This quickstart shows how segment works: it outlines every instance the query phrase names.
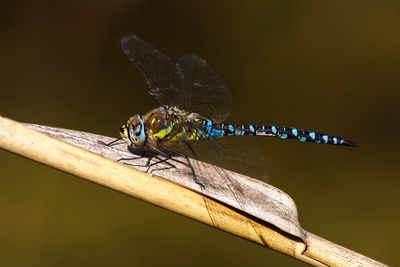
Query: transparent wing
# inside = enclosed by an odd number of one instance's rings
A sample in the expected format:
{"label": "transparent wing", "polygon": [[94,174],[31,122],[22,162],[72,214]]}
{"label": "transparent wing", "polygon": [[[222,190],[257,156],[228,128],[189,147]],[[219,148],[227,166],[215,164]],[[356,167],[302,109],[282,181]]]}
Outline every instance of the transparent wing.
{"label": "transparent wing", "polygon": [[121,43],[122,48],[133,64],[135,65],[145,78],[151,93],[161,105],[168,105],[180,107],[183,102],[183,77],[175,63],[162,53],[147,43],[136,36],[134,35],[122,38]]}
{"label": "transparent wing", "polygon": [[[268,175],[266,169],[264,156],[257,143],[255,137],[247,136],[242,137],[228,137],[216,139],[212,139],[207,142],[206,143],[210,150],[218,150],[223,152],[219,153],[219,158],[215,159],[225,168],[240,173],[268,182]],[[214,154],[218,154],[214,152]]]}
{"label": "transparent wing", "polygon": [[[251,194],[252,189],[236,180],[227,169],[253,177],[268,182],[268,178],[264,164],[263,155],[256,144],[254,138],[249,138],[239,137],[239,139],[234,138],[220,139],[210,139],[203,142],[195,143],[193,149],[196,151],[202,151],[201,146],[207,151],[212,153],[199,154],[199,158],[204,161],[204,156],[209,156],[206,160],[210,159],[210,163],[224,168],[222,169],[217,167],[213,168],[209,165],[206,169],[197,161],[193,161],[193,168],[199,182],[207,187],[210,186],[207,178],[210,174],[217,175],[216,179],[220,181],[230,190],[231,195],[228,199],[233,197],[237,202],[239,208],[245,212],[249,212],[248,207],[251,207],[248,202],[249,198],[248,194]],[[219,185],[210,184],[213,187],[219,187]]]}
{"label": "transparent wing", "polygon": [[231,94],[229,89],[221,79],[209,65],[202,59],[193,55],[182,56],[177,62],[177,66],[184,78],[184,105],[181,107],[187,111],[197,113],[216,122],[222,122],[229,114],[231,110]]}
{"label": "transparent wing", "polygon": [[[194,151],[202,151],[199,155],[199,159],[203,160],[232,171],[247,175],[254,178],[268,182],[268,177],[263,154],[259,148],[254,137],[249,137],[230,137],[214,139],[210,139],[192,144]],[[200,148],[201,145],[205,148]]]}

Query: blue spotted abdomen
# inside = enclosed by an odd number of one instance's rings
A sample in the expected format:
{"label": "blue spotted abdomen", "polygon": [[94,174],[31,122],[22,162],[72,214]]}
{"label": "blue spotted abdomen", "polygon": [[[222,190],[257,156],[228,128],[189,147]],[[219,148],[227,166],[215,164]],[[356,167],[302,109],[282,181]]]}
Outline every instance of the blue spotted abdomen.
{"label": "blue spotted abdomen", "polygon": [[203,127],[205,135],[209,138],[214,138],[226,136],[257,136],[278,137],[284,139],[296,139],[303,142],[310,142],[326,144],[350,146],[355,146],[357,145],[353,142],[337,136],[299,129],[298,128],[269,125],[260,125],[228,124],[222,124],[214,123],[209,120],[203,120]]}

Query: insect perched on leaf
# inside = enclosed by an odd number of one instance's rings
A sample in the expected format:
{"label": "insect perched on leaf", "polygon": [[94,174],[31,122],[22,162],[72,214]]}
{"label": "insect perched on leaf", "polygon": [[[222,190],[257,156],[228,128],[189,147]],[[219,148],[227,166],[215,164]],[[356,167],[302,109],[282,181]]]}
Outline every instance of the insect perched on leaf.
{"label": "insect perched on leaf", "polygon": [[120,134],[123,140],[132,148],[145,151],[152,150],[167,156],[171,153],[186,156],[185,154],[171,150],[168,145],[178,143],[186,147],[186,151],[192,153],[197,157],[194,147],[201,142],[207,149],[218,165],[239,170],[248,169],[256,169],[262,177],[265,173],[263,156],[254,142],[252,136],[278,137],[284,139],[296,139],[303,142],[309,142],[342,146],[355,146],[355,143],[340,137],[296,128],[270,125],[235,124],[223,123],[230,113],[231,107],[231,95],[229,89],[208,64],[202,59],[193,55],[182,56],[176,63],[135,35],[122,38],[122,49],[145,78],[151,94],[162,105],[142,116],[134,114],[120,129]]}

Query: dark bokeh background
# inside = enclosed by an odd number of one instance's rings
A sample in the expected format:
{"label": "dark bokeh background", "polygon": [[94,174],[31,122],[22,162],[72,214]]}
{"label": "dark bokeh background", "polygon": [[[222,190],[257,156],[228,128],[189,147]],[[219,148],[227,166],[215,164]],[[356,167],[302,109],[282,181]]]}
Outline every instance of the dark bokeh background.
{"label": "dark bokeh background", "polygon": [[[251,1],[241,4],[225,1],[10,1],[0,9],[0,96],[1,115],[21,121],[74,129],[117,137],[119,125],[134,113],[144,113],[158,105],[148,93],[145,82],[120,49],[119,40],[123,35],[135,33],[173,58],[185,53],[195,53],[207,60],[231,88],[234,107],[229,122],[272,123],[322,131],[343,136],[359,143],[359,149],[345,148],[271,139],[258,140],[265,156],[272,184],[291,195],[297,204],[302,225],[308,231],[361,253],[393,265],[400,265],[399,246],[399,132],[400,110],[398,102],[400,83],[400,5],[398,1],[346,1],[330,4],[314,1]],[[4,151],[0,151],[1,172],[0,191],[0,266],[146,266],[174,265],[211,266],[229,265],[272,266],[305,266],[298,261],[177,215]]]}

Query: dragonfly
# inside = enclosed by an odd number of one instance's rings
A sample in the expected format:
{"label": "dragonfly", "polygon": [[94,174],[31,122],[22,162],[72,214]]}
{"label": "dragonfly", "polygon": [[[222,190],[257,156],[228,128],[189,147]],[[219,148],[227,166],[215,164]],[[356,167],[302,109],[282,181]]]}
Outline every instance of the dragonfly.
{"label": "dragonfly", "polygon": [[[149,44],[134,35],[123,37],[121,44],[123,50],[133,64],[143,75],[149,88],[149,93],[158,101],[161,106],[150,111],[144,115],[133,115],[126,123],[122,125],[119,132],[122,139],[133,149],[145,152],[150,150],[167,156],[171,153],[187,157],[187,153],[182,153],[168,147],[174,144],[180,144],[183,150],[198,158],[194,148],[199,144],[203,144],[208,154],[221,166],[241,170],[247,168],[259,169],[263,170],[264,159],[262,154],[254,141],[254,136],[275,137],[283,139],[295,139],[300,141],[341,146],[357,146],[354,142],[337,136],[291,127],[287,127],[272,125],[265,125],[222,123],[230,115],[232,98],[230,91],[223,81],[206,61],[195,55],[185,55],[179,58],[176,63]],[[195,178],[196,183],[200,183]]]}

